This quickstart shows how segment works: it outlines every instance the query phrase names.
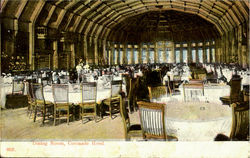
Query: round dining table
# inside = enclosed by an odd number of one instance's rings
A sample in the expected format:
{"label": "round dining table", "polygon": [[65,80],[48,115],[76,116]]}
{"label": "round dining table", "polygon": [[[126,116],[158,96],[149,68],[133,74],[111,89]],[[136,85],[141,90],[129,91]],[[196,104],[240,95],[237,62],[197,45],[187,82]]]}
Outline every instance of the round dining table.
{"label": "round dining table", "polygon": [[177,137],[179,141],[213,141],[217,134],[223,134],[230,137],[231,128],[232,124],[232,111],[231,107],[218,104],[214,103],[196,102],[167,102],[165,108],[165,127],[167,135],[173,135]]}

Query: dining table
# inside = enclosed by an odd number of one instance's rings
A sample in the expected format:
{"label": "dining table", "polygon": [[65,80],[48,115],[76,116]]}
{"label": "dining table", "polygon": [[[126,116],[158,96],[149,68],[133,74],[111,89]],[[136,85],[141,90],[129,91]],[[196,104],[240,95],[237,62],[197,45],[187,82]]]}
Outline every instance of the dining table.
{"label": "dining table", "polygon": [[152,100],[152,102],[164,103],[165,105],[164,122],[166,135],[174,136],[178,138],[178,141],[213,141],[215,137],[219,134],[223,134],[229,137],[231,132],[232,122],[232,109],[231,107],[216,103],[198,102],[185,102],[173,100],[167,100],[161,99],[163,100]]}

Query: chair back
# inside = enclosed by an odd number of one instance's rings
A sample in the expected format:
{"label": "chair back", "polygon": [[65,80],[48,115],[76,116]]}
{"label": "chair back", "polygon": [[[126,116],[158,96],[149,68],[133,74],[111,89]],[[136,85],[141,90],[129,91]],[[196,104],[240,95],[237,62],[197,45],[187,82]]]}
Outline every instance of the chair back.
{"label": "chair back", "polygon": [[111,81],[111,97],[115,97],[115,96],[119,95],[122,90],[122,80],[114,80],[116,81]]}
{"label": "chair back", "polygon": [[181,80],[181,76],[179,75],[174,75],[173,77],[173,81],[176,82],[180,82]]}
{"label": "chair back", "polygon": [[238,102],[240,100],[241,84],[241,78],[232,78],[231,82],[230,97],[231,103]]}
{"label": "chair back", "polygon": [[124,126],[125,132],[126,135],[128,131],[130,126],[130,121],[127,108],[126,107],[123,101],[121,101],[120,104],[120,111]]}
{"label": "chair back", "polygon": [[32,87],[31,85],[32,89],[32,93],[34,98],[36,102],[39,101],[45,102],[43,90],[43,87],[41,83],[32,83]]}
{"label": "chair back", "polygon": [[35,98],[32,91],[32,83],[30,82],[26,82],[27,92],[28,99],[31,101],[35,101]]}
{"label": "chair back", "polygon": [[124,83],[125,81],[126,89],[126,94],[128,95],[129,94],[130,86],[130,79],[128,74],[124,74],[122,75],[123,81]]}
{"label": "chair back", "polygon": [[150,100],[152,99],[156,99],[160,98],[168,93],[167,92],[166,86],[156,86],[152,87],[154,86],[149,86],[148,88],[149,92],[149,96]]}
{"label": "chair back", "polygon": [[202,101],[202,97],[204,96],[204,84],[202,83],[197,83],[193,84],[183,84],[184,100],[186,102],[198,102]]}
{"label": "chair back", "polygon": [[235,138],[239,140],[247,140],[247,137],[249,137],[249,106],[247,102],[236,105],[238,104],[235,103],[231,104],[232,110],[232,127],[230,135],[230,138],[234,139]]}
{"label": "chair back", "polygon": [[12,82],[12,94],[24,94],[24,89],[25,85],[24,87],[24,82],[19,80],[15,80],[15,78]]}
{"label": "chair back", "polygon": [[135,95],[135,91],[137,88],[139,82],[139,78],[129,78],[129,85],[130,85],[129,89],[128,98],[129,98],[133,95]]}
{"label": "chair back", "polygon": [[97,86],[96,82],[84,82],[86,83],[81,83],[81,89],[82,103],[87,102],[94,102],[96,101],[97,91]]}
{"label": "chair back", "polygon": [[68,84],[52,84],[52,89],[54,101],[56,103],[67,103],[69,102],[68,98],[69,100],[68,94],[69,88]]}
{"label": "chair back", "polygon": [[153,103],[141,101],[139,102],[137,102],[137,103],[139,107],[139,112],[142,129],[144,139],[152,139],[150,138],[157,139],[161,139],[165,140],[166,138],[164,120],[164,112],[165,104],[157,103]]}

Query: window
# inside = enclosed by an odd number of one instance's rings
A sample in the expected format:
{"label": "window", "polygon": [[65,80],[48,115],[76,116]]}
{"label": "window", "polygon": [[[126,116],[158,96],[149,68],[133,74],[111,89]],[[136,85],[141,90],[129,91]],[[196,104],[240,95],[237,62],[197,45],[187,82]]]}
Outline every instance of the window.
{"label": "window", "polygon": [[170,58],[171,48],[166,48],[166,59],[167,63],[170,63],[171,62]]}
{"label": "window", "polygon": [[215,63],[215,48],[214,47],[211,49],[212,53],[212,62]]}
{"label": "window", "polygon": [[202,63],[203,63],[203,52],[202,48],[199,48],[198,51],[199,62]]}
{"label": "window", "polygon": [[164,57],[163,53],[163,49],[158,49],[158,59],[159,63],[163,63],[164,62],[163,58],[164,59],[163,55]]}
{"label": "window", "polygon": [[207,47],[206,50],[206,55],[207,63],[210,63],[210,56],[209,47]]}
{"label": "window", "polygon": [[142,50],[142,61],[143,63],[147,63],[147,50],[148,49],[144,48]]}
{"label": "window", "polygon": [[139,60],[138,55],[138,48],[134,48],[133,50],[135,51],[133,52],[134,54],[133,58],[134,56],[134,62],[135,64],[139,63],[139,62],[138,58]]}
{"label": "window", "polygon": [[127,48],[126,55],[127,59],[127,63],[130,64],[131,64],[131,56],[130,58],[131,54],[131,48]]}
{"label": "window", "polygon": [[155,49],[151,48],[149,50],[149,63],[154,63],[154,50]]}
{"label": "window", "polygon": [[114,49],[113,60],[113,64],[117,64],[118,53],[117,48]]}
{"label": "window", "polygon": [[176,63],[180,63],[180,50],[179,49],[175,49],[175,53]]}
{"label": "window", "polygon": [[194,47],[192,50],[192,62],[194,62],[195,64],[196,60],[196,51]]}
{"label": "window", "polygon": [[183,48],[183,62],[186,63],[188,62],[187,55],[187,49],[185,48]]}
{"label": "window", "polygon": [[123,49],[120,48],[119,51],[119,59],[117,59],[121,62],[119,63],[123,63]]}

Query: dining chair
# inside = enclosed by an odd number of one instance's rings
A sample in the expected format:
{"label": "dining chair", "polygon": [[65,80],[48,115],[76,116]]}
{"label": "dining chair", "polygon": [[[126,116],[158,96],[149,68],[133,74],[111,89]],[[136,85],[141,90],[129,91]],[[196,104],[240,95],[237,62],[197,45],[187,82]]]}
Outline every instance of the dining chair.
{"label": "dining chair", "polygon": [[28,105],[27,114],[29,117],[29,118],[31,117],[33,112],[35,112],[35,104],[36,106],[35,98],[32,91],[32,85],[31,81],[27,81],[26,83],[25,81],[25,86],[27,87],[27,91]]}
{"label": "dining chair", "polygon": [[241,78],[232,78],[230,82],[230,94],[231,95],[227,96],[220,97],[220,101],[221,100],[223,104],[230,105],[233,103],[238,102],[240,102],[240,98],[241,86]]}
{"label": "dining chair", "polygon": [[137,101],[136,92],[138,86],[139,80],[139,78],[129,78],[129,90],[127,100],[128,98],[127,102],[128,100],[128,105],[130,113],[132,113],[132,112],[137,110],[138,108],[136,102]]}
{"label": "dining chair", "polygon": [[23,81],[19,80],[13,79],[12,84],[12,95],[23,95],[24,94],[24,90],[25,86]]}
{"label": "dining chair", "polygon": [[239,102],[231,104],[232,110],[232,126],[231,130],[230,137],[232,140],[236,140],[240,141],[241,140],[246,141],[248,140],[249,142],[249,106],[248,102],[242,102],[240,103]]}
{"label": "dining chair", "polygon": [[54,110],[53,107],[53,103],[45,100],[44,97],[43,87],[42,84],[38,83],[32,83],[32,87],[31,85],[32,90],[32,94],[35,100],[35,105],[34,118],[34,122],[36,121],[36,117],[39,116],[40,113],[43,118],[42,120],[42,124],[44,124],[45,120],[48,119],[49,121],[50,117],[53,117]]}
{"label": "dining chair", "polygon": [[184,100],[186,102],[198,102],[205,101],[204,98],[204,84],[202,83],[196,83],[190,84],[190,83],[188,84],[183,84]]}
{"label": "dining chair", "polygon": [[174,75],[173,78],[173,83],[172,81],[173,85],[173,87],[172,85],[173,89],[172,91],[174,95],[179,89],[179,86],[181,82],[181,76],[179,75]]}
{"label": "dining chair", "polygon": [[141,137],[142,139],[142,134],[141,125],[139,124],[135,124],[131,125],[129,116],[128,111],[125,104],[124,103],[123,99],[120,95],[120,111],[124,127],[124,132],[125,138],[126,140],[130,140],[133,137]]}
{"label": "dining chair", "polygon": [[143,138],[146,140],[152,139],[161,140],[178,140],[178,138],[174,136],[170,136],[166,135],[165,128],[165,114],[164,110],[165,108],[165,104],[159,103],[155,103],[140,101],[141,102],[137,102],[137,103],[139,107],[139,113],[142,130]]}
{"label": "dining chair", "polygon": [[56,125],[56,120],[59,120],[59,124],[61,119],[67,119],[67,124],[69,124],[69,121],[70,117],[74,117],[73,116],[72,112],[70,112],[70,108],[71,108],[73,104],[71,103],[69,103],[69,85],[67,84],[52,84],[52,89],[54,101],[54,125]]}
{"label": "dining chair", "polygon": [[116,81],[111,81],[111,85],[110,96],[108,99],[106,99],[103,101],[106,106],[107,104],[109,108],[109,112],[111,119],[113,119],[112,115],[117,112],[119,112],[120,108],[119,105],[120,107],[120,94],[122,90],[122,81],[120,80],[114,80]]}
{"label": "dining chair", "polygon": [[84,82],[86,83],[81,83],[81,93],[82,101],[79,106],[80,106],[79,114],[82,120],[84,119],[82,118],[88,118],[88,121],[91,118],[95,119],[95,123],[97,120],[97,105],[96,101],[97,93],[97,83],[95,82]]}
{"label": "dining chair", "polygon": [[158,99],[167,94],[167,87],[164,85],[160,86],[148,86],[149,94],[149,96],[150,100],[154,99]]}

